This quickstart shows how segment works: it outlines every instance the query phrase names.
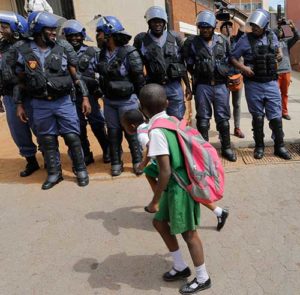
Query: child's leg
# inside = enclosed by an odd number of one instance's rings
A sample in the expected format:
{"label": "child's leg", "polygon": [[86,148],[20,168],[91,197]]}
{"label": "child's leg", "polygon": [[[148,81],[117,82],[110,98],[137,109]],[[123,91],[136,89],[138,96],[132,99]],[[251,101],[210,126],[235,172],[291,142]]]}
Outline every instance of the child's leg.
{"label": "child's leg", "polygon": [[163,279],[166,281],[173,281],[184,278],[188,277],[191,274],[190,270],[187,265],[183,259],[181,252],[179,248],[177,239],[175,235],[171,235],[170,233],[170,229],[169,225],[167,221],[159,221],[154,219],[153,224],[155,228],[159,233],[164,241],[166,245],[169,250],[173,260],[173,268],[169,271],[165,273],[164,272]]}
{"label": "child's leg", "polygon": [[146,177],[151,188],[153,192],[154,192],[156,188],[157,182],[156,178],[150,176],[146,174]]}
{"label": "child's leg", "polygon": [[170,252],[173,252],[178,250],[179,248],[178,242],[176,237],[175,235],[171,235],[169,225],[167,221],[159,221],[155,219],[153,221],[153,225],[158,232],[161,236]]}
{"label": "child's leg", "polygon": [[196,230],[192,230],[194,231],[188,231],[182,234],[182,236],[187,244],[192,259],[195,267],[197,267],[203,264],[204,262],[204,256],[202,244],[201,240]]}
{"label": "child's leg", "polygon": [[205,289],[210,288],[211,284],[210,278],[209,278],[204,261],[204,256],[202,244],[201,240],[196,230],[188,231],[182,234],[182,235],[188,246],[190,254],[194,264],[196,273],[196,278],[192,281],[182,286],[179,290],[181,294],[191,294]]}
{"label": "child's leg", "polygon": [[227,218],[229,214],[228,210],[224,209],[215,205],[215,203],[212,203],[208,204],[202,204],[209,209],[214,212],[214,213],[217,217],[218,220],[217,229],[219,232],[222,229],[225,224]]}

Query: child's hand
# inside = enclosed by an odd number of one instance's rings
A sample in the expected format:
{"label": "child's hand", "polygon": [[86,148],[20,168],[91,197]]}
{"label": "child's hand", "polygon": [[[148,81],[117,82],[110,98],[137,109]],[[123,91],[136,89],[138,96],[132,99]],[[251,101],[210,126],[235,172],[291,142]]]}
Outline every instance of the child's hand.
{"label": "child's hand", "polygon": [[159,210],[158,206],[158,203],[153,203],[155,202],[151,201],[148,206],[145,207],[144,210],[149,213],[155,213]]}
{"label": "child's hand", "polygon": [[147,164],[145,163],[144,162],[144,161],[140,163],[138,167],[138,169],[143,170]]}

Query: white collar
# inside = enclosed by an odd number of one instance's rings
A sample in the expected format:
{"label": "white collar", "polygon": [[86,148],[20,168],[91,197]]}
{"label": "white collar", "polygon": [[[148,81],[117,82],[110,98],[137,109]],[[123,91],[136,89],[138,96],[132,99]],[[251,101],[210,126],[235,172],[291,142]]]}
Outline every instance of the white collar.
{"label": "white collar", "polygon": [[149,121],[149,129],[150,129],[152,125],[157,119],[161,118],[165,118],[169,117],[166,112],[167,111],[163,111],[159,113],[158,113],[152,117]]}

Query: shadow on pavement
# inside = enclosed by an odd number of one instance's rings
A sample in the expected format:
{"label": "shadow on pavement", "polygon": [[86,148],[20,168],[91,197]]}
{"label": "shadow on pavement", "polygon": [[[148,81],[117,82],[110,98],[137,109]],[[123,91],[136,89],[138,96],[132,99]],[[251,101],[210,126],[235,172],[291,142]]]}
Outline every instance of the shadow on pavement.
{"label": "shadow on pavement", "polygon": [[[141,212],[142,207],[138,206],[131,207],[127,207],[116,209],[115,211],[109,212],[100,211],[96,212],[91,212],[85,215],[86,219],[103,220],[103,225],[107,231],[116,236],[120,234],[120,228],[129,229],[135,228],[134,229],[150,231],[154,231],[151,220],[152,220],[153,216],[143,211]],[[139,211],[134,210],[139,208]]]}
{"label": "shadow on pavement", "polygon": [[137,290],[150,290],[161,291],[161,287],[166,287],[174,289],[178,289],[183,283],[183,281],[168,283],[164,282],[161,277],[163,272],[169,270],[171,266],[169,262],[161,255],[156,254],[154,255],[141,255],[129,256],[125,253],[121,253],[109,256],[103,262],[102,263],[93,258],[86,258],[82,259],[75,264],[73,268],[75,272],[85,273],[89,274],[88,282],[92,288],[106,288],[110,290],[117,291],[121,289],[121,284],[125,284]]}

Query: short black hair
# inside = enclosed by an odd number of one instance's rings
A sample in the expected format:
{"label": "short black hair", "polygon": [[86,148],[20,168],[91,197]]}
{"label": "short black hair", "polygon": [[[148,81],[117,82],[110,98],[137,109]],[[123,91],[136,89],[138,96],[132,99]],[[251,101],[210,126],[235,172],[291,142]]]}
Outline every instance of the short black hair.
{"label": "short black hair", "polygon": [[131,109],[133,110],[129,110],[124,113],[121,118],[121,121],[127,124],[131,124],[142,125],[140,124],[144,123],[144,119],[143,115],[140,111],[136,109]]}
{"label": "short black hair", "polygon": [[139,97],[141,104],[143,109],[145,109],[152,115],[154,115],[161,112],[165,110],[166,106],[167,98],[165,90],[161,85],[152,83],[146,85],[141,89]]}

